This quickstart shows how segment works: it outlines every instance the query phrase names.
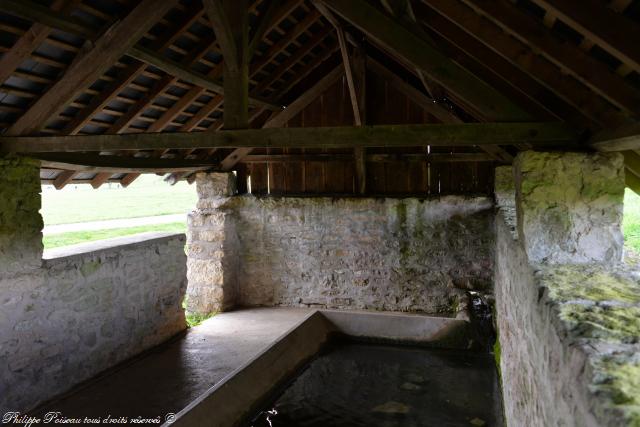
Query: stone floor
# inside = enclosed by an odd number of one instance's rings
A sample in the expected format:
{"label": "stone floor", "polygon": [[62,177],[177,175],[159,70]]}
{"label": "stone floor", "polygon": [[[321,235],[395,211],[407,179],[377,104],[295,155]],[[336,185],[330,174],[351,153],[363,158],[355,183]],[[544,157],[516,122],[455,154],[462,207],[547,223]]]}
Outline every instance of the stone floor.
{"label": "stone floor", "polygon": [[260,352],[311,312],[307,309],[264,308],[242,310],[219,314],[196,327],[189,329],[185,334],[111,370],[101,377],[87,383],[67,395],[38,409],[34,415],[42,415],[51,411],[59,411],[66,418],[100,417],[103,421],[106,417],[150,418],[161,417],[163,422],[167,413],[177,413],[193,400]]}

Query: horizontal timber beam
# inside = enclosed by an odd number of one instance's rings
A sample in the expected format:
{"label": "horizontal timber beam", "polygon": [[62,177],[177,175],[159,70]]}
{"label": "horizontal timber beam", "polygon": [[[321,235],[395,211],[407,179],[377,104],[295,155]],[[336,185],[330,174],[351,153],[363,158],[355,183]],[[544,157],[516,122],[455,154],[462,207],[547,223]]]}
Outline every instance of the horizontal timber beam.
{"label": "horizontal timber beam", "polygon": [[[365,158],[367,162],[393,163],[396,162],[429,162],[438,163],[461,162],[478,162],[495,161],[494,157],[485,153],[432,153],[430,154],[368,154]],[[353,161],[354,157],[354,153],[348,154],[307,154],[297,155],[293,154],[273,155],[249,155],[244,157],[241,163],[284,163],[307,162]]]}
{"label": "horizontal timber beam", "polygon": [[122,156],[79,153],[33,153],[30,157],[40,160],[42,168],[62,169],[72,171],[126,173],[157,173],[206,170],[213,168],[213,164],[195,160],[156,158],[146,158]]}
{"label": "horizontal timber beam", "polygon": [[591,147],[599,151],[615,151],[640,150],[640,123],[634,123],[634,124],[623,126],[617,129],[610,131],[605,131],[595,134],[590,142]]}
{"label": "horizontal timber beam", "polygon": [[325,148],[439,146],[472,146],[521,144],[542,145],[555,144],[570,145],[577,142],[579,136],[562,122],[546,123],[482,123],[368,126],[357,127],[271,128],[189,133],[144,133],[109,135],[85,135],[38,137],[0,137],[0,153],[19,153],[93,151],[190,149],[203,148]]}

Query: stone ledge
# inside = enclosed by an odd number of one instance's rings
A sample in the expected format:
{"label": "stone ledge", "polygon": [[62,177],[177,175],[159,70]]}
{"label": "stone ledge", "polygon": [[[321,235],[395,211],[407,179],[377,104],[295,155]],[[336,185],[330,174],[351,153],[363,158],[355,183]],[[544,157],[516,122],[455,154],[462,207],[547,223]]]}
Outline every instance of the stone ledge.
{"label": "stone ledge", "polygon": [[572,265],[546,266],[534,265],[534,279],[539,290],[540,304],[549,306],[552,314],[551,322],[565,346],[575,348],[583,353],[586,359],[585,379],[592,399],[591,406],[594,414],[603,425],[619,425],[640,426],[640,396],[637,391],[640,386],[640,270],[619,264],[615,269],[600,265]]}
{"label": "stone ledge", "polygon": [[123,248],[132,249],[139,247],[176,240],[186,243],[186,237],[184,233],[162,232],[147,232],[138,234],[78,244],[44,251],[43,258],[44,266],[47,267],[55,263],[62,261],[67,261],[74,258],[83,258],[89,255],[94,255],[100,253],[123,249]]}

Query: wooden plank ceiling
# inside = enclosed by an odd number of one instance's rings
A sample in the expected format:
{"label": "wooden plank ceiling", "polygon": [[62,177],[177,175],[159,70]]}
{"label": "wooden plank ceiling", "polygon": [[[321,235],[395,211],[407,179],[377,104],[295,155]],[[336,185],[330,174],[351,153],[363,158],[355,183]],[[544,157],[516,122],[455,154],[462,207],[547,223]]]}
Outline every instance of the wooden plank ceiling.
{"label": "wooden plank ceiling", "polygon": [[[0,148],[15,147],[28,135],[32,153],[38,141],[56,153],[38,152],[33,155],[43,160],[41,179],[60,188],[70,183],[91,183],[95,188],[107,182],[131,183],[145,171],[168,175],[168,180],[191,179],[200,170],[236,170],[243,179],[250,175],[253,192],[382,193],[490,192],[491,168],[497,164],[510,162],[518,150],[533,147],[561,121],[567,132],[553,147],[584,150],[624,151],[629,185],[638,191],[640,182],[640,128],[640,0],[87,0],[1,0],[0,11]],[[461,145],[454,135],[443,141],[373,144],[354,136],[343,148],[328,143],[284,144],[277,127],[313,127],[308,134],[296,133],[297,138],[329,138],[337,132],[316,127],[435,124],[458,125],[503,123],[514,123],[514,133],[536,122],[534,134],[519,140],[508,139]],[[188,145],[154,143],[128,147],[113,139],[96,149],[64,153],[65,136],[153,133],[219,132],[220,138],[190,139]],[[229,144],[225,131],[266,127],[279,143],[254,146],[248,143]],[[348,135],[368,135],[376,129]]]}

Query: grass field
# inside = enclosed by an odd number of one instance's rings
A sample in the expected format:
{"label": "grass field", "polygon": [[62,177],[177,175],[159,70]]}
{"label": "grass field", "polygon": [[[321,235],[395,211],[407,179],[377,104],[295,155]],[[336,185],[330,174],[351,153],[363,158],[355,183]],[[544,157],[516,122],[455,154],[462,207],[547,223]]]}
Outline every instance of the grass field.
{"label": "grass field", "polygon": [[627,188],[625,195],[623,229],[625,240],[625,246],[630,249],[640,254],[640,196]]}
{"label": "grass field", "polygon": [[143,175],[126,188],[115,187],[109,188],[104,186],[96,190],[87,185],[83,185],[76,188],[69,186],[63,190],[57,190],[47,189],[42,192],[42,213],[45,225],[62,224],[114,219],[129,218],[185,213],[194,208],[197,200],[195,186],[182,181],[173,186],[162,181],[162,177],[154,175]]}
{"label": "grass field", "polygon": [[147,226],[123,228],[99,230],[71,232],[58,234],[47,235],[43,237],[44,248],[49,249],[81,243],[135,234],[152,231],[165,232],[171,232],[182,233],[186,232],[186,224],[178,222],[177,223],[159,224]]}
{"label": "grass field", "polygon": [[[163,215],[168,214],[186,213],[195,207],[197,199],[195,187],[184,182],[171,186],[162,181],[161,177],[150,175],[141,177],[125,189],[117,187],[94,190],[88,186],[81,186],[60,191],[54,190],[44,190],[42,196],[42,214],[46,225]],[[45,236],[44,240],[45,248],[52,248],[90,241],[150,231],[167,231],[184,232],[186,227],[184,223],[171,223],[151,226],[80,232],[74,232]],[[627,189],[625,197],[623,229],[627,248],[640,254],[640,196]]]}

